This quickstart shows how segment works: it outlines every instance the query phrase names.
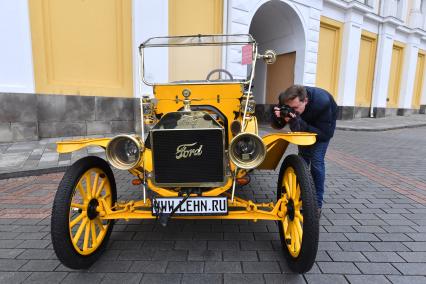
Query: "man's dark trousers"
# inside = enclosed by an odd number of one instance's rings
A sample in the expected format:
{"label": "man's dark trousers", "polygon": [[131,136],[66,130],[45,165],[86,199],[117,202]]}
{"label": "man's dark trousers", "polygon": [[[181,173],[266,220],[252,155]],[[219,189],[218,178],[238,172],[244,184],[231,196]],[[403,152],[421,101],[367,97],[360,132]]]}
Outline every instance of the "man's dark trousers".
{"label": "man's dark trousers", "polygon": [[325,165],[324,161],[327,148],[329,144],[329,141],[321,142],[319,141],[314,144],[310,146],[299,146],[299,153],[310,167],[311,173],[313,177],[316,190],[316,193],[318,208],[322,208],[322,204],[324,191],[325,171]]}

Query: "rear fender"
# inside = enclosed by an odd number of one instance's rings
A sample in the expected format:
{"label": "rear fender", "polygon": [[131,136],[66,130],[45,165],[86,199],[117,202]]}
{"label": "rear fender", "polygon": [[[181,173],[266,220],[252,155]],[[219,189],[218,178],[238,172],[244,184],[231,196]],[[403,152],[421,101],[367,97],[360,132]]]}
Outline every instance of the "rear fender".
{"label": "rear fender", "polygon": [[265,144],[267,151],[265,159],[261,165],[257,169],[271,170],[275,170],[283,155],[287,148],[289,143],[302,146],[313,145],[316,141],[316,134],[312,133],[302,132],[291,132],[287,133],[275,133],[264,136],[262,139]]}

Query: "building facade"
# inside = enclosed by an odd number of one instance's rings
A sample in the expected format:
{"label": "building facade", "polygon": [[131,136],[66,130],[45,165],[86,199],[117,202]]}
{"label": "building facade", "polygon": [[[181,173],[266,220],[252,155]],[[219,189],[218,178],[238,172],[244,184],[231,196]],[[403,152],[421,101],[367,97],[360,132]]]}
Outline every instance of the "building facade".
{"label": "building facade", "polygon": [[[251,33],[258,43],[260,51],[273,48],[278,55],[276,64],[268,66],[260,62],[256,69],[254,92],[260,116],[266,118],[269,105],[276,103],[278,93],[293,83],[322,87],[333,95],[340,108],[339,119],[350,119],[358,117],[378,117],[425,112],[426,104],[425,72],[426,40],[426,1],[422,0],[161,0],[104,0],[76,1],[54,0],[18,0],[0,2],[0,33],[2,40],[0,47],[0,141],[26,140],[47,137],[98,134],[134,131],[137,109],[136,97],[153,92],[149,86],[140,85],[138,49],[139,44],[151,36],[194,34]],[[223,69],[239,68],[232,62],[240,60],[241,54],[229,51],[223,53]],[[158,57],[158,72],[171,71],[177,63]]]}

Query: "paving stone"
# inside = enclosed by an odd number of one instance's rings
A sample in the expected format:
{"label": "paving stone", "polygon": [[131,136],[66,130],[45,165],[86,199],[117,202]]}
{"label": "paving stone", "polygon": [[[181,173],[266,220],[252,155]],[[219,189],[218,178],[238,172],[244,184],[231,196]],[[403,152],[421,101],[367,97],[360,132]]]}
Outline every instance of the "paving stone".
{"label": "paving stone", "polygon": [[222,260],[222,251],[214,250],[190,250],[188,253],[188,260],[191,261],[218,261]]}
{"label": "paving stone", "polygon": [[223,251],[223,260],[226,261],[259,261],[256,251],[246,251],[234,250],[231,250],[227,251]]}
{"label": "paving stone", "polygon": [[57,266],[59,265],[59,261],[57,260],[29,260],[25,265],[20,268],[20,271],[54,271]]}
{"label": "paving stone", "polygon": [[222,283],[222,275],[214,274],[184,274],[182,280],[181,284],[198,284],[200,283],[207,284],[211,283],[212,284],[218,283]]}
{"label": "paving stone", "polygon": [[208,249],[211,250],[238,250],[240,246],[238,241],[208,241]]}
{"label": "paving stone", "polygon": [[13,259],[17,257],[17,256],[23,252],[24,252],[24,249],[0,249],[0,259]]}
{"label": "paving stone", "polygon": [[401,243],[399,242],[372,242],[371,245],[378,251],[409,251],[409,249]]}
{"label": "paving stone", "polygon": [[0,259],[0,271],[16,271],[26,263],[27,263],[27,260],[23,260],[7,259]]}
{"label": "paving stone", "polygon": [[225,274],[224,277],[224,283],[227,284],[252,284],[265,283],[265,281],[262,274],[253,274],[249,275],[245,274]]}
{"label": "paving stone", "polygon": [[331,274],[326,274],[320,275],[316,274],[312,274],[310,275],[305,275],[305,280],[306,278],[307,283],[323,284],[336,283],[334,284],[344,283],[348,283],[343,275]]}
{"label": "paving stone", "polygon": [[107,261],[98,261],[93,265],[90,267],[89,271],[94,272],[127,272],[132,264],[132,262],[130,261],[115,261],[109,260]]}
{"label": "paving stone", "polygon": [[389,275],[393,274],[400,275],[399,271],[394,268],[390,263],[355,263],[358,268],[360,269],[363,274],[378,274]]}
{"label": "paving stone", "polygon": [[363,254],[367,257],[370,262],[405,262],[397,253],[393,252],[364,252]]}
{"label": "paving stone", "polygon": [[397,268],[402,274],[407,275],[426,275],[426,263],[394,263],[393,266]]}
{"label": "paving stone", "polygon": [[382,284],[391,283],[385,276],[381,275],[347,275],[346,277],[350,284],[362,284],[369,283]]}
{"label": "paving stone", "polygon": [[392,275],[388,275],[390,276],[385,276],[394,284],[424,284],[426,280],[426,277],[422,276],[406,276]]}
{"label": "paving stone", "polygon": [[167,264],[167,261],[133,261],[132,265],[128,271],[131,272],[156,273],[160,273],[165,272]]}
{"label": "paving stone", "polygon": [[143,274],[139,273],[130,273],[126,272],[128,273],[106,273],[103,278],[101,283],[105,284],[110,283],[131,283],[140,283],[141,280],[143,276]]}
{"label": "paving stone", "polygon": [[426,252],[400,252],[398,253],[405,261],[410,262],[425,262],[426,264]]}
{"label": "paving stone", "polygon": [[26,241],[22,241],[17,247],[19,248],[38,249],[42,249],[47,247],[50,243],[50,241],[48,240],[24,240]]}
{"label": "paving stone", "polygon": [[30,274],[30,272],[0,272],[0,283],[22,283]]}
{"label": "paving stone", "polygon": [[170,261],[168,264],[166,271],[168,273],[202,273],[204,268],[204,262],[192,261]]}
{"label": "paving stone", "polygon": [[181,283],[182,275],[180,274],[144,274],[141,284],[168,284]]}
{"label": "paving stone", "polygon": [[78,283],[100,283],[105,275],[102,273],[97,273],[77,272],[70,272],[66,277],[61,283],[71,283],[69,284]]}
{"label": "paving stone", "polygon": [[337,251],[331,251],[329,252],[328,253],[330,257],[331,257],[333,261],[353,262],[358,261],[356,262],[369,261],[360,253],[362,252],[355,252],[345,251],[341,252]]}
{"label": "paving stone", "polygon": [[410,250],[415,251],[426,251],[426,242],[403,242],[403,245],[409,248]]}
{"label": "paving stone", "polygon": [[241,273],[242,271],[241,264],[242,263],[238,262],[224,261],[226,262],[206,262],[205,264],[204,271],[207,273]]}
{"label": "paving stone", "polygon": [[371,245],[377,243],[361,242],[340,242],[338,244],[340,248],[344,251],[376,251],[376,249]]}
{"label": "paving stone", "polygon": [[241,246],[241,249],[244,250],[271,250],[273,249],[272,244],[270,241],[242,241],[240,242]]}
{"label": "paving stone", "polygon": [[152,259],[155,260],[166,260],[164,261],[175,260],[182,261],[186,260],[188,255],[188,251],[186,250],[177,250],[169,251],[160,250],[156,251]]}
{"label": "paving stone", "polygon": [[374,234],[366,233],[346,233],[344,234],[350,241],[357,242],[365,242],[380,241]]}
{"label": "paving stone", "polygon": [[[180,250],[184,249],[193,250],[205,250],[207,247],[207,241],[196,241],[190,240],[192,241],[176,241],[175,245],[175,249],[180,249]],[[219,243],[221,243],[220,241]]]}
{"label": "paving stone", "polygon": [[333,274],[361,274],[361,273],[358,269],[353,263],[347,262],[318,262],[317,264],[322,272],[328,274],[328,273]]}
{"label": "paving stone", "polygon": [[260,262],[242,262],[243,269],[244,273],[280,273],[281,271],[278,262],[264,261]]}
{"label": "paving stone", "polygon": [[47,283],[61,283],[63,279],[67,276],[67,272],[33,272],[25,281],[24,283],[38,283],[42,284]]}

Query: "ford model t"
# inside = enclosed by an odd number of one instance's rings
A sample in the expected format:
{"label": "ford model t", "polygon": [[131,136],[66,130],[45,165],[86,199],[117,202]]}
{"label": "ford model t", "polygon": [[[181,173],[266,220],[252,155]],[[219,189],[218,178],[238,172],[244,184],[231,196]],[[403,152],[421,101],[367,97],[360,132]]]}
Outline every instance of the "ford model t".
{"label": "ford model t", "polygon": [[[276,191],[276,199],[266,203],[259,203],[239,197],[239,186],[249,182],[249,173],[254,170],[276,170],[289,143],[300,145],[312,145],[315,141],[315,134],[298,132],[275,133],[260,137],[255,112],[255,102],[252,90],[256,61],[262,59],[268,64],[275,62],[275,53],[269,50],[260,55],[257,43],[250,35],[198,35],[191,36],[151,38],[140,45],[142,87],[152,86],[152,95],[140,98],[141,120],[141,131],[137,134],[124,134],[109,138],[97,138],[58,142],[58,153],[72,152],[88,146],[99,146],[105,149],[107,161],[95,156],[82,158],[69,167],[65,173],[55,196],[52,213],[51,233],[54,250],[60,261],[69,268],[84,269],[90,267],[105,249],[116,219],[155,219],[164,226],[174,218],[189,219],[215,219],[266,220],[275,221],[278,226],[282,249],[291,270],[302,274],[312,268],[317,252],[319,229],[313,181],[306,163],[298,155],[289,155],[284,158],[279,172]],[[140,200],[118,201],[116,183],[110,165],[119,170],[126,170],[134,176],[132,182],[140,192]]]}

